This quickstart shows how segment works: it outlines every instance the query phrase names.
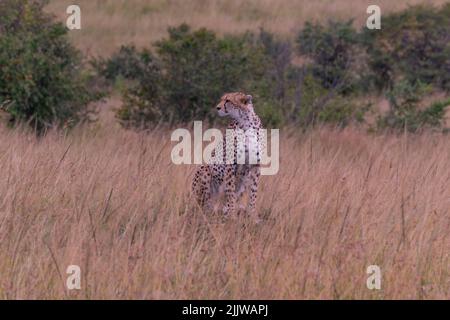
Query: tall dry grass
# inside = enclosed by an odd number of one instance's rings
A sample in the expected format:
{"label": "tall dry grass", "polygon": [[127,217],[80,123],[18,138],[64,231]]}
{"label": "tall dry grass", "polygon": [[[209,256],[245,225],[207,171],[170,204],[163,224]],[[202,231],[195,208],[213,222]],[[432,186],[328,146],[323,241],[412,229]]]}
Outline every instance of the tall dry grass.
{"label": "tall dry grass", "polygon": [[[197,298],[297,298],[367,299],[408,298],[417,299],[450,299],[450,136],[429,133],[415,136],[370,135],[351,128],[341,131],[322,128],[302,135],[292,130],[282,131],[280,173],[262,178],[258,210],[265,220],[259,225],[244,217],[224,222],[202,214],[194,203],[189,191],[192,166],[174,166],[170,160],[171,145],[168,132],[146,135],[123,131],[113,132],[101,128],[78,130],[68,136],[51,134],[40,140],[19,131],[0,129],[0,297],[8,299],[29,298],[124,299]],[[382,270],[382,289],[371,291],[366,288],[366,267],[377,264]],[[69,291],[65,286],[68,265],[80,265],[82,289]]]}
{"label": "tall dry grass", "polygon": [[[167,35],[167,27],[178,25],[185,22],[195,28],[206,27],[222,34],[227,33],[239,33],[249,30],[256,30],[261,27],[287,37],[293,37],[306,21],[325,21],[329,19],[355,19],[355,25],[363,26],[368,16],[365,9],[371,4],[376,4],[380,6],[383,14],[404,9],[409,5],[424,4],[441,5],[449,0],[380,0],[376,1],[362,0],[220,0],[78,0],[77,4],[81,6],[82,18],[82,30],[70,32],[71,37],[82,50],[93,55],[107,55],[111,53],[123,44],[134,44],[140,47],[144,46],[149,47],[151,43]],[[66,8],[74,2],[70,0],[51,0],[47,10],[56,15],[60,20],[65,22],[67,18]]]}

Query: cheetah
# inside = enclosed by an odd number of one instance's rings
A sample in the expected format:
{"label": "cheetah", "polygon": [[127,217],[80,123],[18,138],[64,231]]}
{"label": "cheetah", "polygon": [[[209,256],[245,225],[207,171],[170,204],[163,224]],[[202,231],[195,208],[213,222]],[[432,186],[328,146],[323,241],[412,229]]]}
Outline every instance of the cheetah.
{"label": "cheetah", "polygon": [[[256,210],[256,204],[260,173],[260,161],[258,150],[256,163],[248,161],[249,157],[249,141],[246,135],[244,148],[236,148],[237,142],[237,138],[231,139],[224,139],[224,142],[218,150],[223,150],[222,154],[211,153],[213,158],[223,157],[219,164],[212,162],[200,166],[196,171],[192,183],[192,187],[193,193],[198,203],[204,210],[213,211],[213,206],[212,199],[225,191],[225,204],[223,208],[223,212],[226,216],[235,215],[237,201],[238,203],[246,190],[248,193],[248,201],[247,208],[241,205],[239,209],[246,209],[258,222],[259,220]],[[216,108],[219,116],[224,117],[231,117],[231,121],[227,128],[235,130],[240,129],[247,133],[250,132],[259,144],[259,129],[262,129],[262,124],[260,119],[254,110],[251,95],[247,95],[241,92],[223,94]],[[230,161],[226,162],[226,149],[234,146],[234,157]],[[245,150],[245,160],[244,164],[236,160],[242,156],[242,149]]]}

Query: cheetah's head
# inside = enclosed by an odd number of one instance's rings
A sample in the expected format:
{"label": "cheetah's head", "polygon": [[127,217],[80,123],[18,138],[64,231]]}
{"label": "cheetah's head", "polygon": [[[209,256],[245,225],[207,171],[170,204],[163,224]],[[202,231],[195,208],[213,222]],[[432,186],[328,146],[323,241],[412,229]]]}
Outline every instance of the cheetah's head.
{"label": "cheetah's head", "polygon": [[247,95],[241,92],[236,92],[234,93],[228,93],[223,95],[219,103],[216,107],[218,111],[219,116],[224,117],[229,116],[235,119],[240,119],[245,113],[253,112],[252,95]]}

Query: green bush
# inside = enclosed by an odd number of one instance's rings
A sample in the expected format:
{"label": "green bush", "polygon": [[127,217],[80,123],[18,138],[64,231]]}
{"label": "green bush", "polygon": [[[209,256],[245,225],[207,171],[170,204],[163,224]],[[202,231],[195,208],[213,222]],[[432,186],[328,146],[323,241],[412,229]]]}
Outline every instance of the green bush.
{"label": "green bush", "polygon": [[424,84],[419,81],[412,83],[405,81],[400,81],[387,93],[387,97],[390,103],[390,109],[387,115],[379,119],[378,124],[380,128],[387,128],[404,130],[405,129],[411,132],[415,132],[425,127],[441,127],[446,108],[450,103],[450,99],[443,101],[439,101],[424,109],[420,109],[418,106],[424,95],[431,92],[432,88],[428,85]]}
{"label": "green bush", "polygon": [[143,78],[147,72],[151,71],[156,67],[154,63],[155,60],[152,54],[147,50],[139,51],[133,46],[121,46],[118,52],[113,54],[109,59],[100,58],[98,59],[94,59],[91,63],[101,76],[108,80],[113,82],[120,77],[130,80],[137,80]]}
{"label": "green bush", "polygon": [[292,97],[294,84],[290,76],[293,70],[292,60],[293,54],[292,46],[289,41],[278,38],[273,34],[261,29],[259,34],[252,34],[248,41],[252,41],[253,46],[262,52],[259,63],[263,65],[262,74],[254,73],[248,87],[250,91],[256,98],[258,114],[266,127],[280,127],[289,118],[290,114],[289,106],[292,104]]}
{"label": "green bush", "polygon": [[[118,76],[134,79],[138,83],[125,91],[124,103],[117,113],[120,122],[127,127],[144,127],[152,126],[156,123],[173,123],[190,121],[194,119],[204,119],[214,122],[217,118],[214,107],[218,99],[223,93],[237,90],[251,93],[254,97],[257,111],[266,127],[278,127],[284,123],[295,120],[306,126],[318,121],[329,122],[346,125],[352,118],[356,110],[350,99],[342,97],[342,81],[347,84],[348,72],[338,62],[342,57],[336,58],[335,65],[342,69],[335,87],[331,88],[320,77],[312,68],[299,68],[292,63],[294,53],[290,43],[262,30],[258,33],[249,33],[239,36],[218,38],[213,32],[203,29],[192,31],[186,24],[169,30],[169,37],[160,41],[155,44],[156,56],[142,53],[131,47],[124,47],[109,60],[103,63],[103,75],[111,80]],[[342,39],[350,25],[341,26]],[[151,57],[150,61],[144,61],[144,56]],[[349,56],[351,49],[345,49]],[[146,69],[145,65],[154,66]],[[342,48],[339,41],[337,47]],[[326,31],[331,34],[331,30]]]}
{"label": "green bush", "polygon": [[401,12],[390,14],[383,17],[382,24],[382,30],[371,30],[364,28],[363,37],[369,59],[369,65],[373,73],[373,81],[378,89],[391,89],[396,81],[404,79],[412,83],[418,81],[448,90],[450,89],[450,43],[449,39],[450,29],[450,3],[439,10],[429,6],[415,6]]}
{"label": "green bush", "polygon": [[356,107],[349,98],[343,96],[331,90],[324,88],[319,80],[311,73],[304,76],[302,83],[302,98],[297,109],[298,114],[296,116],[301,126],[305,127],[322,122],[335,124],[341,126],[345,126],[356,117]]}
{"label": "green bush", "polygon": [[[113,54],[111,58],[107,59],[102,58],[91,61],[91,63],[100,75],[104,77],[110,85],[113,84],[122,92],[124,104],[116,113],[116,117],[123,126],[129,128],[138,127],[146,127],[149,123],[158,122],[158,119],[162,119],[161,102],[162,104],[161,89],[161,83],[162,75],[158,60],[150,51],[146,50],[139,51],[133,46],[122,46],[117,53]],[[119,87],[119,83],[124,85]],[[125,80],[124,84],[121,80]]]}
{"label": "green bush", "polygon": [[51,18],[42,11],[46,1],[9,0],[1,0],[0,5],[1,18],[0,23],[0,107],[10,115],[10,123],[15,124],[21,122],[25,122],[32,126],[39,134],[44,133],[49,127],[67,125],[88,119],[90,113],[86,105],[100,96],[89,90],[88,77],[82,70],[81,58],[79,53],[69,42],[66,36],[67,31],[62,24],[53,22]]}
{"label": "green bush", "polygon": [[329,21],[328,25],[324,26],[319,24],[314,24],[307,22],[297,37],[297,42],[299,49],[299,53],[309,58],[312,62],[310,67],[315,77],[320,79],[322,86],[327,89],[333,89],[343,93],[347,92],[351,90],[356,81],[356,77],[351,71],[355,63],[355,59],[358,49],[359,38],[357,32],[352,26],[352,21],[342,22]]}
{"label": "green bush", "polygon": [[150,124],[168,121],[169,107],[165,110],[161,107],[164,105],[161,86],[162,79],[163,75],[156,59],[150,52],[145,50],[139,55],[140,67],[130,77],[136,81],[135,85],[129,86],[125,89],[123,96],[124,103],[121,108],[117,111],[116,116],[124,127],[131,128],[146,128]]}
{"label": "green bush", "polygon": [[[249,44],[245,36],[237,37],[227,36],[219,39],[213,32],[203,29],[193,31],[186,24],[175,28],[169,28],[169,37],[155,43],[158,63],[161,68],[160,72],[155,69],[147,70],[143,73],[150,76],[146,81],[139,81],[138,87],[127,92],[124,105],[116,114],[122,123],[134,126],[146,126],[156,122],[164,122],[173,123],[189,121],[193,119],[205,119],[212,120],[216,118],[213,108],[220,96],[225,92],[240,90],[244,92],[249,80],[265,65],[256,60],[263,56]],[[149,86],[153,89],[150,95],[146,93]]]}
{"label": "green bush", "polygon": [[296,42],[298,50],[294,50],[293,44],[264,30],[257,33],[247,33],[237,36],[218,37],[211,31],[203,29],[193,31],[186,25],[170,28],[168,37],[156,43],[154,47],[154,55],[147,51],[139,51],[132,47],[124,47],[109,60],[102,64],[102,74],[109,79],[122,78],[132,80],[124,95],[124,104],[116,115],[124,126],[145,127],[161,122],[170,124],[198,119],[216,120],[214,105],[223,93],[237,90],[251,93],[254,97],[257,111],[266,126],[275,127],[288,123],[307,126],[320,122],[327,122],[343,126],[355,120],[360,122],[369,107],[354,103],[377,88],[390,98],[391,110],[388,115],[379,121],[379,127],[400,128],[408,127],[412,131],[424,126],[437,126],[443,113],[438,104],[420,112],[418,107],[423,97],[422,88],[448,89],[450,78],[449,44],[448,40],[450,4],[438,10],[427,7],[413,7],[403,12],[387,15],[383,19],[382,30],[366,30],[358,32],[352,27],[352,21],[340,22],[329,22],[325,25],[307,23],[298,35]]}
{"label": "green bush", "polygon": [[293,67],[292,65],[293,51],[292,45],[289,41],[279,39],[273,34],[261,29],[257,37],[256,46],[263,49],[264,60],[260,62],[264,62],[264,76],[260,79],[253,79],[256,84],[256,89],[266,94],[265,99],[272,99],[283,105],[288,98],[290,87],[290,83],[289,75],[292,71]]}
{"label": "green bush", "polygon": [[187,25],[183,25],[177,28],[169,28],[169,38],[156,43],[156,49],[164,67],[165,73],[162,84],[166,104],[171,107],[167,117],[180,121],[186,121],[197,117],[201,119],[211,118],[213,107],[219,98],[224,92],[238,90],[242,88],[252,71],[251,66],[252,53],[246,44],[244,38],[234,37],[227,37],[220,39],[212,32],[205,29],[191,31]]}
{"label": "green bush", "polygon": [[437,127],[441,127],[443,124],[443,120],[446,112],[446,108],[450,106],[450,99],[446,99],[448,100],[434,102],[432,105],[427,108],[419,111],[417,116],[418,118],[418,123],[422,126]]}

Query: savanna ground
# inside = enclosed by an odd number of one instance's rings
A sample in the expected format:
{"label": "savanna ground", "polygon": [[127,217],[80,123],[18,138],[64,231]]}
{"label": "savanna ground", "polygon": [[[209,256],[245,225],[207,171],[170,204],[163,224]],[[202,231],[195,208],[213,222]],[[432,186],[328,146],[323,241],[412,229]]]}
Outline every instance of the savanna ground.
{"label": "savanna ground", "polygon": [[[170,161],[170,132],[154,132],[150,135],[121,131],[113,135],[107,130],[78,129],[66,137],[53,133],[38,141],[33,135],[2,130],[0,145],[0,171],[4,173],[0,185],[0,294],[2,298],[94,298],[98,299],[231,298],[343,299],[348,298],[379,299],[387,298],[446,299],[450,298],[450,222],[449,218],[450,140],[448,136],[429,133],[421,135],[369,135],[352,127],[342,130],[319,128],[304,134],[286,128],[281,135],[279,174],[262,178],[258,210],[265,221],[256,225],[247,217],[225,221],[202,214],[195,204],[189,191],[193,166],[175,166]],[[371,291],[366,288],[366,267],[377,264],[382,270],[382,289]],[[68,265],[80,265],[82,274],[81,290],[68,291],[65,286]]]}
{"label": "savanna ground", "polygon": [[[0,297],[6,299],[32,298],[119,299],[207,298],[366,299],[450,299],[450,136],[427,131],[421,134],[368,134],[365,129],[352,127],[341,130],[321,127],[303,133],[297,128],[281,128],[280,169],[278,175],[262,177],[257,210],[265,220],[257,225],[245,217],[226,221],[202,214],[194,202],[189,189],[194,166],[174,166],[171,161],[170,130],[161,130],[145,134],[124,130],[112,119],[110,109],[120,104],[116,97],[101,105],[100,121],[95,125],[79,127],[67,134],[52,132],[40,140],[20,129],[0,128],[0,237]],[[368,1],[351,0],[343,1],[142,1],[81,1],[83,30],[69,33],[76,45],[86,53],[108,55],[125,42],[144,47],[166,35],[167,26],[186,22],[195,27],[206,27],[222,33],[256,29],[260,26],[289,37],[307,20],[325,20],[333,16],[339,19],[355,17],[355,24],[363,25]],[[66,270],[69,265],[79,265],[81,269],[81,290],[66,290]],[[367,290],[368,265],[379,265],[382,273],[382,290]],[[377,1],[385,13],[426,1]],[[64,21],[68,0],[55,0],[47,7]]]}

